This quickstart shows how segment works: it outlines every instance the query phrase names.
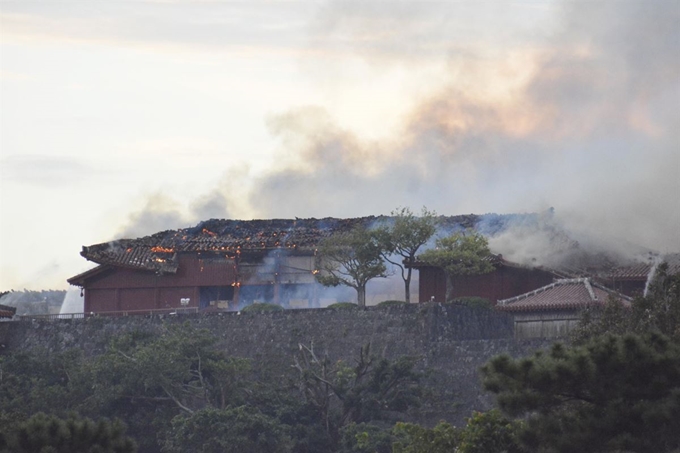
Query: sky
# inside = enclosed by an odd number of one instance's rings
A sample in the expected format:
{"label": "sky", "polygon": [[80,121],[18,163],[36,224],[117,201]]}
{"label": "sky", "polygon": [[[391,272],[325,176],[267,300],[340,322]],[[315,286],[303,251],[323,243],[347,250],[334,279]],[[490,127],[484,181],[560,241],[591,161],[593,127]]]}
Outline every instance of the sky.
{"label": "sky", "polygon": [[565,228],[666,252],[680,252],[680,4],[677,0],[487,1],[335,1],[242,2],[149,0],[101,1],[0,1],[0,290],[67,288],[66,279],[93,266],[79,256],[80,246],[189,226],[210,218],[241,219],[380,215],[405,205],[417,212],[423,205],[441,214],[541,212],[551,207]]}

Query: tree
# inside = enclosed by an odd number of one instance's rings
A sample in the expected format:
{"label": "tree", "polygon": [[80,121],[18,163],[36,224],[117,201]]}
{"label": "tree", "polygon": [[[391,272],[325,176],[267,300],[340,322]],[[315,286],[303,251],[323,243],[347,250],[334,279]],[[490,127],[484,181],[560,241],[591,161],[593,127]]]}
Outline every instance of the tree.
{"label": "tree", "polygon": [[410,303],[410,287],[412,272],[411,266],[405,266],[403,262],[413,263],[419,249],[433,236],[436,231],[437,222],[436,213],[423,207],[420,218],[413,214],[409,208],[404,207],[392,212],[393,220],[391,225],[378,228],[376,234],[381,245],[383,258],[390,263],[400,268],[401,276],[404,281],[405,301]]}
{"label": "tree", "polygon": [[335,234],[323,240],[319,245],[317,259],[317,268],[319,272],[315,275],[318,282],[325,286],[335,286],[342,285],[354,288],[357,292],[357,299],[359,307],[366,307],[366,285],[372,278],[386,277],[386,268],[382,259],[381,250],[375,233],[363,227],[357,227],[348,232]]}
{"label": "tree", "polygon": [[500,408],[508,414],[526,418],[526,423],[519,431],[519,440],[531,451],[569,453],[573,452],[594,453],[617,451],[654,452],[667,452],[680,447],[680,361],[680,345],[657,333],[651,333],[641,336],[632,335],[620,336],[608,335],[593,339],[581,346],[568,347],[557,343],[547,352],[537,352],[531,357],[516,360],[504,355],[494,358],[482,368],[484,387],[497,395]]}
{"label": "tree", "polygon": [[482,274],[490,272],[495,268],[488,259],[491,254],[488,246],[488,242],[484,236],[471,230],[464,232],[458,232],[444,238],[437,239],[435,249],[426,250],[418,257],[423,262],[433,266],[442,268],[446,275],[446,301],[453,300],[452,294],[453,286],[452,278],[457,275],[465,275]]}
{"label": "tree", "polygon": [[107,353],[100,357],[97,368],[100,381],[106,382],[103,389],[116,388],[118,398],[130,401],[145,400],[158,405],[169,405],[189,415],[206,406],[221,408],[241,403],[244,374],[249,370],[249,362],[244,359],[226,357],[215,345],[217,338],[205,329],[195,329],[186,325],[166,325],[156,336],[140,338],[134,334],[123,335],[112,341]]}
{"label": "tree", "polygon": [[391,431],[368,423],[352,423],[342,428],[340,444],[337,453],[392,453],[392,438]]}
{"label": "tree", "polygon": [[137,451],[137,447],[134,441],[125,435],[125,426],[118,420],[112,422],[102,419],[96,422],[89,419],[74,416],[64,419],[42,413],[37,413],[19,426],[16,432],[6,434],[4,440],[0,434],[0,447],[6,450],[0,450],[15,453],[133,453]]}
{"label": "tree", "polygon": [[392,432],[396,439],[392,447],[394,453],[446,453],[457,452],[456,448],[460,440],[460,430],[448,423],[442,421],[432,429],[415,424],[400,422],[396,424]]}
{"label": "tree", "polygon": [[517,442],[516,435],[521,424],[507,419],[499,410],[495,409],[486,412],[474,412],[472,417],[468,418],[465,428],[460,431],[460,442],[456,451],[458,453],[519,453],[521,450]]}
{"label": "tree", "polygon": [[179,415],[172,420],[172,432],[165,442],[163,451],[167,453],[202,452],[207,453],[287,453],[291,451],[292,443],[285,426],[276,419],[263,414],[258,409],[247,406],[222,409],[208,408],[197,411],[189,416]]}
{"label": "tree", "polygon": [[371,357],[369,345],[361,347],[355,366],[351,366],[342,361],[331,361],[327,355],[319,356],[314,350],[313,345],[309,347],[300,344],[300,354],[295,359],[295,367],[299,372],[299,388],[306,401],[317,410],[320,419],[330,437],[337,441],[341,428],[350,424],[368,422],[383,419],[389,413],[403,412],[419,404],[421,391],[418,385],[420,374],[414,370],[415,358],[405,357],[392,361]]}

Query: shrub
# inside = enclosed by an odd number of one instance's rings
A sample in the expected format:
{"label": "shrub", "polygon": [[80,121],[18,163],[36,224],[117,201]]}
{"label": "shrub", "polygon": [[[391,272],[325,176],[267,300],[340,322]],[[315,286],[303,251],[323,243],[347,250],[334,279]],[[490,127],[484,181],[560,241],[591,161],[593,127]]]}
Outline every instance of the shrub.
{"label": "shrub", "polygon": [[453,300],[451,303],[455,304],[462,305],[473,308],[477,308],[490,309],[494,307],[491,301],[485,298],[473,296],[474,297],[464,297]]}
{"label": "shrub", "polygon": [[408,305],[408,303],[404,301],[398,300],[387,300],[380,303],[376,305],[382,307],[399,306]]}
{"label": "shrub", "polygon": [[245,312],[259,312],[278,311],[285,310],[282,306],[276,304],[266,303],[254,303],[250,305],[245,307],[240,311]]}
{"label": "shrub", "polygon": [[327,308],[332,309],[354,309],[358,307],[359,306],[355,303],[349,302],[338,302],[328,306]]}

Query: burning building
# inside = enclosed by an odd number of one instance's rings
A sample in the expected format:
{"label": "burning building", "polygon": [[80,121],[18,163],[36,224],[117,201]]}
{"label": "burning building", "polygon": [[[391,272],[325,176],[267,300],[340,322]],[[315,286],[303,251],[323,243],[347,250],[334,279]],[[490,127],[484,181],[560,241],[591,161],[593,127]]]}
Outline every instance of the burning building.
{"label": "burning building", "polygon": [[69,283],[83,288],[85,313],[113,313],[126,312],[147,313],[153,310],[168,310],[237,309],[255,302],[271,302],[290,308],[316,307],[323,303],[319,285],[315,280],[315,255],[317,244],[323,239],[335,233],[346,232],[357,226],[369,226],[376,221],[376,216],[351,219],[334,219],[257,220],[247,221],[215,219],[199,223],[196,227],[160,232],[153,235],[135,239],[124,239],[83,247],[81,255],[99,266],[68,279]]}
{"label": "burning building", "polygon": [[[392,218],[371,216],[351,219],[237,220],[208,220],[190,228],[166,231],[135,239],[124,239],[83,247],[81,255],[98,266],[71,278],[67,282],[84,290],[84,313],[147,313],[153,310],[236,310],[255,302],[272,302],[288,308],[307,308],[325,306],[338,300],[350,300],[355,296],[350,289],[343,295],[330,296],[316,281],[316,249],[321,240],[335,233],[347,232],[357,226],[370,227],[380,224],[389,224]],[[563,260],[560,266],[541,266],[519,265],[494,254],[489,257],[495,269],[488,274],[455,276],[452,281],[454,298],[481,297],[493,302],[508,299],[551,284],[555,278],[593,277],[597,282],[628,295],[642,291],[655,267],[650,263],[633,268],[616,268],[609,259],[604,260],[580,247],[573,241],[566,241],[572,260]],[[541,216],[535,214],[515,215],[480,215],[439,217],[439,236],[466,229],[482,230],[487,237],[496,237],[519,225],[531,231],[539,231]],[[443,302],[446,296],[446,277],[442,269],[416,261],[405,264],[418,270],[418,300]],[[375,302],[391,298],[386,289]],[[680,260],[671,265],[673,274],[680,269]],[[556,229],[548,223],[550,231]]]}

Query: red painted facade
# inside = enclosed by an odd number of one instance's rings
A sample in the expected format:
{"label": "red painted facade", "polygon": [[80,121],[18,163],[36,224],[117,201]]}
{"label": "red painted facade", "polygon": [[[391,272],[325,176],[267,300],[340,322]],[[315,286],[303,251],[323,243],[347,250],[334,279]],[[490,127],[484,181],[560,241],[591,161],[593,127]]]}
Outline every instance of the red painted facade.
{"label": "red painted facade", "polygon": [[[181,299],[190,299],[187,306],[205,308],[205,300],[207,293],[219,294],[233,299],[234,285],[237,278],[234,261],[223,258],[203,258],[195,254],[179,255],[179,267],[175,274],[158,274],[151,271],[135,270],[126,268],[101,266],[99,270],[84,278],[84,312],[89,313],[97,313],[113,311],[131,311],[182,308]],[[218,292],[218,288],[222,288],[222,293]]]}
{"label": "red painted facade", "polygon": [[117,313],[121,312],[141,314],[149,313],[153,310],[172,310],[181,308],[235,310],[255,302],[268,302],[294,308],[315,307],[319,305],[318,286],[313,275],[313,256],[272,254],[268,257],[250,257],[249,261],[237,263],[223,255],[187,252],[178,255],[176,273],[162,273],[144,269],[133,269],[111,265],[102,265],[70,279],[71,283],[82,287],[84,291],[84,313]]}
{"label": "red painted facade", "polygon": [[[454,276],[453,281],[453,298],[472,297],[481,297],[489,300],[494,304],[501,299],[505,299],[525,293],[552,283],[554,278],[553,274],[543,270],[504,265],[498,265],[494,271],[486,274],[463,276]],[[419,297],[421,302],[433,301],[442,302],[446,297],[446,277],[443,270],[435,267],[419,266]]]}

